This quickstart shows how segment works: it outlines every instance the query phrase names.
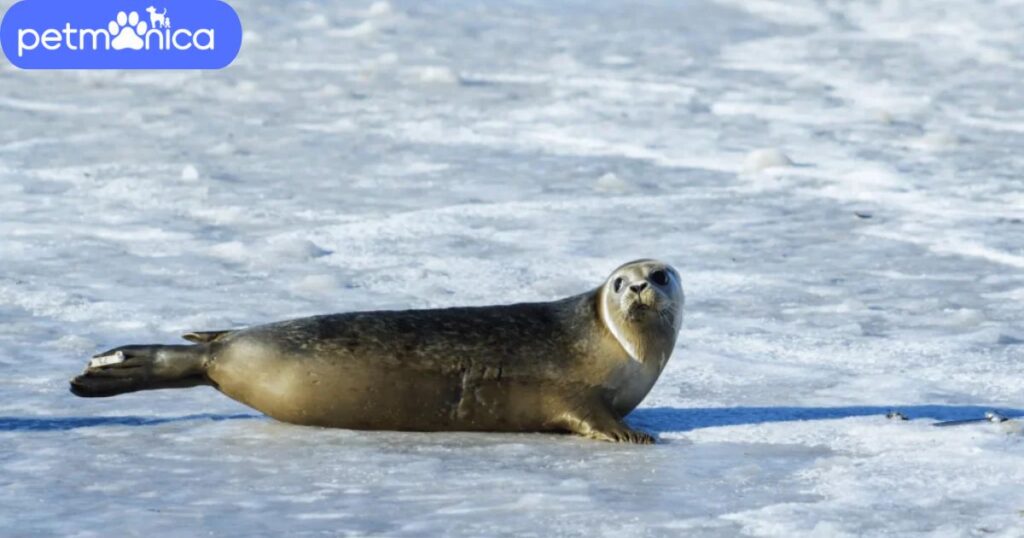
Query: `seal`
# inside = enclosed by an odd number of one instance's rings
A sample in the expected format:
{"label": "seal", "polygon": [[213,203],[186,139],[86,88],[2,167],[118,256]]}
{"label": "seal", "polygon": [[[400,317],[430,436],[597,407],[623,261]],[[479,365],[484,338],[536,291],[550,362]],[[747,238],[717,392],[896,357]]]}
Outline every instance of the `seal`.
{"label": "seal", "polygon": [[652,444],[653,436],[630,428],[622,421],[651,390],[673,351],[683,317],[684,295],[678,271],[662,262],[645,258],[619,266],[598,289],[551,302],[420,310],[357,312],[310,317],[234,330],[187,333],[184,337],[193,345],[133,345],[116,348],[92,357],[84,373],[71,380],[70,392],[83,397],[105,397],[134,391],[207,385],[278,420],[296,424],[371,430],[538,432],[569,432],[600,440]]}

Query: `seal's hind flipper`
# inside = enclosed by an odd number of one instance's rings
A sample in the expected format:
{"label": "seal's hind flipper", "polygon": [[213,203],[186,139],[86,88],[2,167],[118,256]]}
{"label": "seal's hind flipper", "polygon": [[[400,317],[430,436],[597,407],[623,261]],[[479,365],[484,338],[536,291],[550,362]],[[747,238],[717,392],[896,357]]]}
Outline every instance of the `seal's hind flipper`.
{"label": "seal's hind flipper", "polygon": [[120,347],[94,356],[89,362],[84,372],[70,381],[70,389],[73,394],[83,397],[106,397],[134,391],[170,388],[183,388],[211,384],[205,374],[205,346],[192,346],[135,345]]}
{"label": "seal's hind flipper", "polygon": [[197,343],[211,343],[232,332],[229,330],[222,330],[220,331],[192,331],[181,336],[186,340]]}

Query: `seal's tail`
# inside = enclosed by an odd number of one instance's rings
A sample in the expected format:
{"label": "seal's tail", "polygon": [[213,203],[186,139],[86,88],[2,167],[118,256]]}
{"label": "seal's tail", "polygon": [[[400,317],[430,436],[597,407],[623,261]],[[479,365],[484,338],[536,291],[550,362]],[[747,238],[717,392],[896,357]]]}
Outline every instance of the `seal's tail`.
{"label": "seal's tail", "polygon": [[94,356],[89,362],[84,373],[71,380],[70,389],[73,394],[82,397],[106,397],[143,390],[171,388],[185,388],[211,383],[206,375],[206,345],[133,345],[116,348]]}

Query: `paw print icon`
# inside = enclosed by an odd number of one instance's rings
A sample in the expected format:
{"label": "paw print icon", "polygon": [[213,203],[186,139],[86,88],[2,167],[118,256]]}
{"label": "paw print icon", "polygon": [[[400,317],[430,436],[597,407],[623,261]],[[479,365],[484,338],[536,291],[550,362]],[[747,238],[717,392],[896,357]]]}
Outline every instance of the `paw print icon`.
{"label": "paw print icon", "polygon": [[140,50],[145,46],[142,38],[145,34],[148,28],[146,22],[141,20],[137,12],[133,11],[126,14],[123,10],[117,13],[116,18],[108,23],[108,32],[112,37],[111,44],[111,48],[115,50],[122,50],[127,49],[136,50]]}

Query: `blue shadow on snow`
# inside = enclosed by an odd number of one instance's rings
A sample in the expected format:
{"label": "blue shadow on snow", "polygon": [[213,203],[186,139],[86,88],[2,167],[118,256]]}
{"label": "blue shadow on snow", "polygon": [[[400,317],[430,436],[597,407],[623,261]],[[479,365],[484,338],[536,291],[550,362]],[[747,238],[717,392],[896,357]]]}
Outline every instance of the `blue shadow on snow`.
{"label": "blue shadow on snow", "polygon": [[88,417],[20,417],[0,416],[0,431],[64,431],[82,428],[102,426],[147,426],[184,421],[201,420],[218,421],[262,418],[262,415],[246,414],[195,414],[175,417],[108,416]]}
{"label": "blue shadow on snow", "polygon": [[1009,418],[1024,416],[1024,410],[979,406],[924,405],[901,406],[888,406],[808,407],[742,407],[720,408],[686,408],[658,407],[637,409],[628,416],[628,422],[637,427],[657,432],[681,432],[710,427],[780,422],[836,419],[865,416],[883,416],[890,410],[897,410],[911,420],[920,419],[932,419],[939,421],[982,419],[987,411],[993,410]]}
{"label": "blue shadow on snow", "polygon": [[[897,410],[910,419],[929,419],[943,421],[982,419],[986,411],[994,410],[1007,417],[1024,417],[1024,410],[977,406],[917,405],[911,406],[789,407],[676,408],[670,407],[640,408],[629,415],[628,420],[634,426],[656,432],[683,432],[703,428],[776,422],[826,420],[865,416],[884,416],[889,410]],[[85,417],[20,417],[0,416],[0,431],[61,431],[100,426],[149,426],[175,422],[204,420],[215,421],[256,419],[265,417],[254,414],[194,414],[175,417],[111,416]]]}

